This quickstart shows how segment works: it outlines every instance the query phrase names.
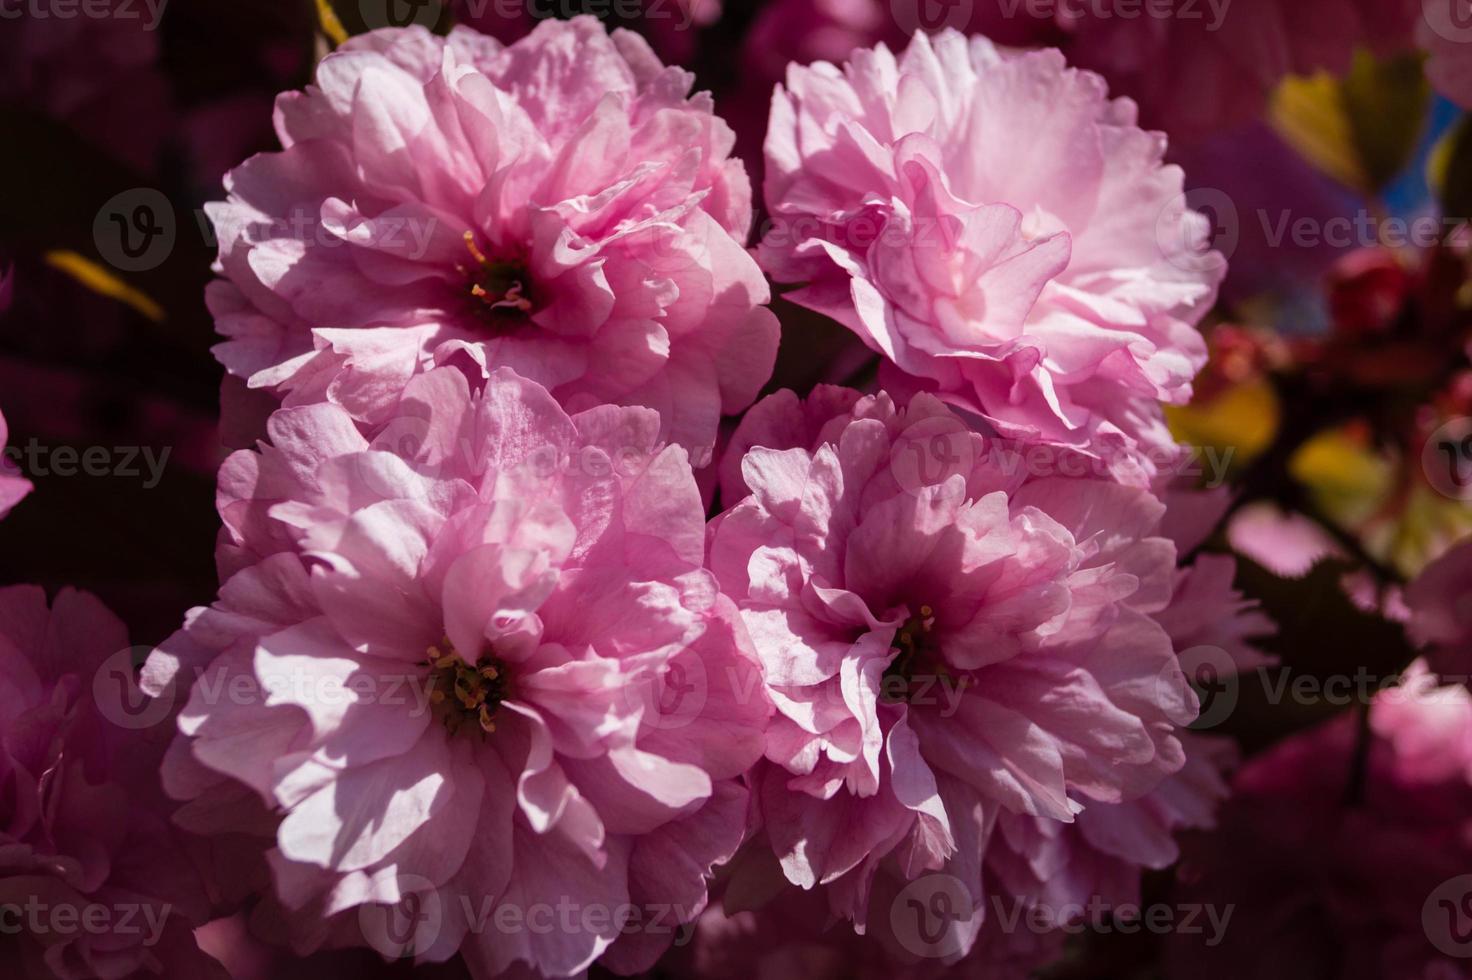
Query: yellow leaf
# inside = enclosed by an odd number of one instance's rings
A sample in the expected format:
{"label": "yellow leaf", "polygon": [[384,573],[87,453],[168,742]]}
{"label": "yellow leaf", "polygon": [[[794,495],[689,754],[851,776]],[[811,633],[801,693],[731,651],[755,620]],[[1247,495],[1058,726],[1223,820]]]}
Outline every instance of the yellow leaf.
{"label": "yellow leaf", "polygon": [[1303,445],[1289,463],[1289,474],[1307,488],[1324,514],[1342,527],[1356,527],[1376,513],[1392,489],[1395,477],[1395,464],[1376,452],[1374,448],[1343,429],[1323,431]]}
{"label": "yellow leaf", "polygon": [[1275,130],[1284,140],[1325,174],[1348,187],[1366,192],[1369,181],[1354,151],[1351,127],[1339,99],[1339,87],[1335,78],[1325,71],[1309,77],[1290,76],[1279,85],[1270,103],[1269,118]]}
{"label": "yellow leaf", "polygon": [[1289,76],[1274,93],[1269,108],[1269,120],[1278,134],[1316,167],[1335,180],[1369,197],[1377,193],[1410,162],[1420,137],[1431,96],[1417,54],[1379,60],[1363,51],[1357,52],[1350,74],[1341,79],[1322,71],[1310,76]]}
{"label": "yellow leaf", "polygon": [[1272,385],[1264,378],[1234,386],[1206,401],[1198,401],[1186,406],[1166,406],[1166,419],[1175,438],[1184,444],[1232,452],[1234,465],[1239,465],[1261,453],[1271,442],[1277,430],[1280,418],[1280,405]]}
{"label": "yellow leaf", "polygon": [[98,294],[124,303],[154,322],[161,322],[166,318],[163,309],[146,294],[131,286],[103,267],[76,252],[58,250],[45,253],[44,258],[47,264],[69,275],[86,288]]}

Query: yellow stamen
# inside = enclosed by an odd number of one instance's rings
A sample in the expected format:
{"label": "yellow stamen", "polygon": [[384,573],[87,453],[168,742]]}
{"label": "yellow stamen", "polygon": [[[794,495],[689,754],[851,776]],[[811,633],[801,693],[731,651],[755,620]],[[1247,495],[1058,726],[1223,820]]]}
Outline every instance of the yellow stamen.
{"label": "yellow stamen", "polygon": [[476,244],[473,232],[469,230],[466,230],[463,237],[467,248],[475,261],[482,266],[487,266],[490,264],[488,259],[481,251]]}

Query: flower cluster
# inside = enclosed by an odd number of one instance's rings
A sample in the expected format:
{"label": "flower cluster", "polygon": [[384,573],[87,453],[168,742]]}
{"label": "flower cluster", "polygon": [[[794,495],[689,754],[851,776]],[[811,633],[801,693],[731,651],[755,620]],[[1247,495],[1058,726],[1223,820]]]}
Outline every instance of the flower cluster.
{"label": "flower cluster", "polygon": [[[1468,58],[1436,23],[1415,30],[1403,6],[1344,0],[1339,30],[1315,42],[1301,27],[1333,4],[1248,0],[1217,27],[1035,12],[1001,24],[987,2],[962,18],[988,33],[898,28],[864,0],[799,0],[757,8],[741,55],[785,76],[762,97],[761,194],[755,195],[732,128],[686,68],[709,38],[665,23],[634,30],[457,0],[441,13],[482,26],[416,24],[349,35],[332,4],[319,4],[321,45],[310,80],[275,100],[275,145],[232,168],[207,213],[218,246],[205,300],[219,337],[221,454],[190,474],[213,488],[214,570],[141,646],[93,593],[55,585],[52,564],[0,595],[0,960],[22,980],[233,980],[634,976],[1022,978],[1092,951],[1083,934],[1133,922],[1163,895],[1218,927],[1206,940],[1179,921],[1149,963],[1100,961],[1112,975],[1453,977],[1472,953],[1472,543],[1429,529],[1414,562],[1363,532],[1435,489],[1453,497],[1472,461],[1470,254],[1461,231],[1410,264],[1386,248],[1357,251],[1328,282],[1323,335],[1285,340],[1226,317],[1221,216],[1194,209],[1171,145],[1255,117],[1285,75],[1349,69],[1355,45],[1378,33],[1377,52],[1424,48],[1405,71],[1465,103]],[[65,501],[35,447],[23,471],[0,458],[0,534]],[[163,324],[155,299],[73,252],[44,262]],[[1369,662],[1378,669],[1356,704],[1330,718],[1315,681]],[[1350,449],[1384,448],[1378,498],[1362,503]],[[1447,187],[1468,173],[1470,136],[1427,155]],[[125,607],[132,583],[80,567],[74,579]],[[1262,51],[1253,85],[1219,86],[1239,58]],[[1246,416],[1272,430],[1256,445],[1218,436]],[[10,410],[25,437],[50,408],[31,397]],[[118,63],[153,68],[155,38],[133,39]],[[690,0],[675,14],[709,27],[728,12]],[[1310,619],[1333,657],[1295,650]]]}
{"label": "flower cluster", "polygon": [[[776,333],[763,279],[739,245],[751,203],[727,133],[681,71],[662,68],[638,39],[584,20],[542,26],[509,47],[468,32],[378,31],[324,59],[314,87],[277,104],[283,152],[256,158],[230,175],[231,200],[210,212],[225,233],[213,295],[227,368],[280,396],[257,449],[238,451],[219,472],[221,595],[149,658],[144,684],[182,704],[163,780],[189,829],[253,854],[269,884],[258,894],[302,951],[405,932],[392,951],[435,963],[458,955],[478,979],[524,964],[546,976],[649,967],[669,942],[610,916],[553,931],[487,929],[475,906],[673,907],[683,923],[704,911],[713,867],[773,858],[794,887],[823,890],[833,912],[866,930],[877,891],[944,869],[967,887],[951,960],[970,952],[985,921],[984,878],[1032,906],[1052,899],[1048,862],[1076,861],[1080,893],[1130,894],[1141,867],[1170,864],[1173,829],[1208,820],[1223,752],[1185,748],[1198,707],[1167,624],[1174,596],[1233,617],[1230,571],[1179,570],[1140,451],[1164,438],[1154,400],[1183,398],[1205,347],[1193,327],[1220,276],[1153,138],[1054,54],[1007,59],[980,40],[917,38],[898,65],[884,49],[861,54],[841,93],[799,72],[775,104],[763,264],[786,279],[825,263],[851,283],[856,310],[820,304],[976,416],[962,416],[914,384],[873,395],[822,387],[804,402],[786,391],[753,407],[712,464],[719,415],[742,409],[768,377]],[[1020,433],[1064,457],[1126,449],[1098,480],[1011,473],[991,448]],[[960,155],[1055,96],[1075,107],[1038,136],[1025,180],[1005,156]],[[868,253],[803,238],[784,251],[773,236],[802,223],[801,200],[835,239],[871,218],[879,236]],[[718,471],[723,508],[707,530],[696,470]],[[915,106],[888,105],[879,93],[903,74]],[[1138,820],[1157,836],[1124,842],[1113,827]],[[793,298],[850,292],[824,280]],[[1152,219],[1172,207],[1164,239]]]}

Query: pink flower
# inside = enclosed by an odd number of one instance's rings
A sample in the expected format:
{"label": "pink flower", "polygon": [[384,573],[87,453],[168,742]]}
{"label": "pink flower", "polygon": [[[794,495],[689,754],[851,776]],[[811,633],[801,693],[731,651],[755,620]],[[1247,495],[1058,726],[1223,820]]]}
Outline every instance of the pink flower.
{"label": "pink flower", "polygon": [[1194,836],[1187,844],[1175,904],[1198,904],[1230,916],[1225,929],[1170,936],[1167,976],[1211,979],[1249,976],[1266,980],[1321,976],[1356,979],[1465,977],[1465,899],[1472,860],[1472,790],[1467,763],[1472,756],[1472,700],[1461,686],[1440,689],[1422,664],[1407,673],[1403,686],[1378,695],[1371,709],[1369,732],[1361,744],[1353,712],[1281,743],[1241,768],[1214,833]]}
{"label": "pink flower", "polygon": [[1406,588],[1405,600],[1410,612],[1408,630],[1417,643],[1428,648],[1428,658],[1433,668],[1440,673],[1472,686],[1472,540],[1464,540],[1424,568]]}
{"label": "pink flower", "polygon": [[[777,711],[767,732],[765,759],[751,776],[766,834],[787,879],[807,889],[825,884],[833,911],[862,924],[877,871],[901,882],[941,868],[967,886],[974,903],[971,918],[950,924],[963,951],[983,924],[981,861],[1000,813],[1070,823],[1090,807],[1140,798],[1185,763],[1177,728],[1194,719],[1197,707],[1165,630],[1151,617],[1171,601],[1175,548],[1156,532],[1163,508],[1149,493],[1110,482],[1030,477],[1014,469],[938,400],[922,393],[901,410],[884,394],[855,400],[847,411],[815,426],[823,411],[753,409],[754,420],[782,418],[818,434],[816,446],[774,447],[763,434],[737,431],[732,444],[750,444],[741,472],[749,494],[710,526],[709,562],[727,594],[735,598],[761,657]],[[831,406],[849,400],[830,388],[818,396]]]}
{"label": "pink flower", "polygon": [[[1206,734],[1180,733],[1186,764],[1143,796],[1116,804],[1092,803],[1069,822],[1023,813],[999,812],[983,856],[987,912],[975,948],[955,968],[964,975],[1023,976],[1061,954],[1063,931],[1082,910],[1105,910],[1140,901],[1141,870],[1168,868],[1179,856],[1175,837],[1183,829],[1212,827],[1217,806],[1228,793],[1224,773],[1237,759],[1229,739]],[[904,944],[887,931],[885,905],[873,896],[894,893],[898,884],[872,887],[867,935],[881,939],[875,943],[805,926],[823,920],[824,899],[780,900],[741,915],[738,923],[717,926],[708,912],[701,922],[702,949],[729,967],[733,961],[753,970],[776,969],[798,955],[832,967],[834,977],[881,963],[892,970],[907,960]],[[1151,615],[1168,632],[1188,677],[1199,677],[1210,689],[1222,676],[1270,662],[1253,641],[1272,632],[1272,623],[1233,587],[1234,562],[1227,556],[1206,553],[1176,573],[1170,604]],[[740,501],[750,491],[732,462],[748,448],[818,447],[839,440],[856,413],[873,415],[874,401],[847,389],[820,387],[804,402],[783,391],[755,404],[733,436],[730,454],[722,461],[723,499]],[[1228,501],[1225,494],[1172,490],[1164,498],[1170,506],[1160,527],[1182,553],[1194,551],[1219,522]],[[914,432],[910,441],[930,447],[933,424]],[[1202,722],[1214,726],[1223,720],[1208,700]],[[1018,926],[1022,915],[1030,922],[1052,921],[1054,929]],[[794,912],[794,902],[811,909],[805,917]],[[745,942],[751,928],[757,929],[759,941]]]}
{"label": "pink flower", "polygon": [[[1228,555],[1206,553],[1178,571],[1170,604],[1153,617],[1168,633],[1186,674],[1208,691],[1197,725],[1206,731],[1180,734],[1186,764],[1145,795],[1130,801],[1089,806],[1071,824],[1006,813],[1001,814],[986,861],[1012,902],[1065,927],[1080,910],[1107,910],[1141,903],[1141,871],[1168,869],[1180,856],[1177,838],[1182,831],[1213,828],[1218,807],[1230,792],[1225,773],[1236,765],[1238,754],[1232,739],[1206,732],[1225,721],[1233,704],[1233,675],[1273,662],[1253,643],[1276,630],[1271,620],[1232,586],[1236,562]],[[1229,501],[1226,493],[1173,490],[1164,495],[1168,508],[1162,527],[1182,554],[1194,552],[1222,516]]]}
{"label": "pink flower", "polygon": [[8,440],[8,430],[3,414],[0,414],[0,518],[2,518],[33,489],[29,481],[20,476],[10,458],[5,454]]}
{"label": "pink flower", "polygon": [[1157,403],[1185,403],[1207,350],[1194,325],[1212,304],[1226,265],[1219,254],[1206,251],[1207,221],[1184,206],[1181,171],[1162,164],[1165,138],[1136,128],[1133,103],[1109,99],[1099,76],[1066,68],[1056,50],[1005,55],[986,40],[945,31],[932,40],[918,34],[898,61],[884,46],[856,52],[841,70],[827,64],[793,69],[774,97],[767,143],[765,195],[774,220],[758,256],[775,280],[806,284],[787,298],[841,321],[885,360],[884,384],[929,388],[955,406],[980,414],[1003,436],[1075,450],[1106,462],[1117,479],[1143,486],[1176,452]]}
{"label": "pink flower", "polygon": [[[759,755],[768,705],[736,611],[703,569],[703,511],[684,449],[661,446],[659,415],[646,408],[603,406],[569,417],[544,389],[499,368],[473,395],[462,373],[434,369],[407,383],[400,412],[371,447],[344,409],[326,403],[279,410],[269,422],[271,445],[237,454],[224,464],[218,494],[226,541],[220,554],[227,575],[218,602],[189,616],[185,627],[149,659],[150,690],[190,689],[165,787],[190,801],[185,816],[223,833],[239,829],[253,808],[298,950],[363,941],[392,954],[410,946],[421,961],[443,962],[459,950],[478,979],[501,974],[519,960],[545,975],[571,976],[601,956],[603,963],[629,972],[647,968],[672,937],[672,929],[622,928],[621,908],[666,922],[690,920],[705,904],[705,874],[743,838],[747,791],[735,780]],[[540,928],[543,907],[574,909],[573,927]],[[413,939],[384,950],[385,937],[407,927]]]}
{"label": "pink flower", "polygon": [[594,18],[582,17],[569,22],[549,21],[510,47],[463,28],[442,39],[419,28],[378,31],[352,39],[319,65],[315,86],[279,98],[275,118],[284,151],[256,156],[229,174],[229,199],[207,209],[221,236],[218,282],[209,291],[210,306],[227,341],[216,349],[227,370],[298,405],[327,399],[361,422],[377,424],[389,416],[410,376],[453,360],[478,380],[503,365],[548,388],[572,412],[607,403],[653,406],[663,418],[662,438],[685,446],[700,465],[713,444],[720,415],[744,409],[770,374],[778,336],[765,279],[741,246],[751,217],[749,184],[739,161],[728,159],[733,138],[704,93],[689,99],[690,73],[660,64],[643,40],[623,30],[608,36]]}
{"label": "pink flower", "polygon": [[69,589],[60,591],[49,609],[44,591],[35,585],[0,588],[0,773],[5,795],[0,818],[0,902],[5,918],[0,954],[9,975],[36,980],[113,980],[184,976],[226,980],[222,969],[195,946],[191,929],[205,918],[206,904],[202,883],[183,853],[183,839],[169,826],[169,807],[156,782],[161,752],[137,730],[120,728],[97,700],[129,653],[126,629],[93,595]]}
{"label": "pink flower", "polygon": [[1231,517],[1228,526],[1228,538],[1233,549],[1283,578],[1303,578],[1322,560],[1342,556],[1342,550],[1326,530],[1310,518],[1296,512],[1287,512],[1272,502],[1260,501],[1245,505]]}

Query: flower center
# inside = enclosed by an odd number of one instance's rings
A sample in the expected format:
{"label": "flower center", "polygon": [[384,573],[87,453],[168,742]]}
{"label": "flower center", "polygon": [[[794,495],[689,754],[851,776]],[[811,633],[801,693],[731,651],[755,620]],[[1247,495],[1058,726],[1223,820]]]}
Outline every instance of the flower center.
{"label": "flower center", "polygon": [[[885,670],[881,683],[881,699],[890,703],[922,701],[934,696],[936,684],[947,685],[951,682],[950,674],[934,643],[933,632],[936,620],[935,611],[930,605],[921,605],[917,614],[910,617],[896,633],[892,648],[893,658]],[[963,687],[967,679],[963,677],[959,682]]]}
{"label": "flower center", "polygon": [[431,709],[453,736],[469,721],[474,723],[484,735],[495,732],[494,715],[509,692],[505,664],[489,654],[482,655],[474,665],[469,664],[455,649],[447,636],[436,645],[429,647],[426,652],[430,680],[429,697]]}
{"label": "flower center", "polygon": [[457,265],[458,270],[469,282],[469,290],[476,313],[499,324],[523,318],[532,311],[528,271],[522,261],[487,257],[476,244],[473,232],[467,230],[464,234],[465,245],[473,261],[472,265]]}

